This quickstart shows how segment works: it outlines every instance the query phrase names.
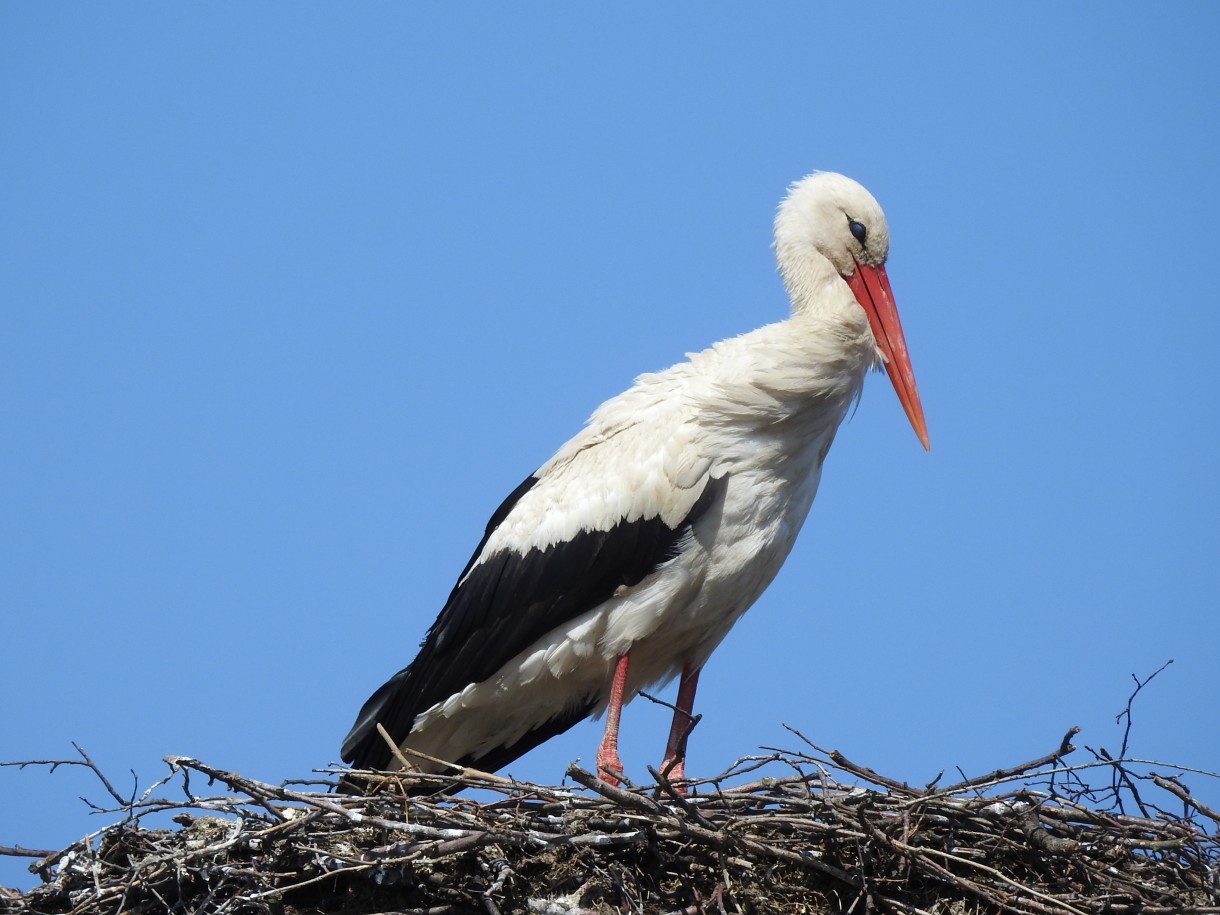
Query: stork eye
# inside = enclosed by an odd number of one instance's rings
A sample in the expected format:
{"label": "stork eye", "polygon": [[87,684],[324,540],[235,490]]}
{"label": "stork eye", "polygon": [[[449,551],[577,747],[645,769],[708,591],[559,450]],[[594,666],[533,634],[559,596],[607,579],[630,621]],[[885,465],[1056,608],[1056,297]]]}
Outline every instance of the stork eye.
{"label": "stork eye", "polygon": [[852,235],[859,241],[861,245],[866,245],[867,231],[865,226],[858,221],[849,218],[849,229]]}

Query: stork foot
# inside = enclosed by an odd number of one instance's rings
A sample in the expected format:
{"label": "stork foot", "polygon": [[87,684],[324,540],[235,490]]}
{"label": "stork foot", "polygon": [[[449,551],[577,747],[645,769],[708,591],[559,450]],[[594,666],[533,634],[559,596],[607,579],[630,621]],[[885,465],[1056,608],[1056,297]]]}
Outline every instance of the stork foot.
{"label": "stork foot", "polygon": [[660,772],[678,793],[685,794],[687,786],[684,769],[687,740],[700,718],[692,714],[693,703],[701,669],[686,664],[683,668],[670,731]]}
{"label": "stork foot", "polygon": [[667,780],[678,794],[687,794],[687,783],[684,768],[684,758],[675,758],[667,756],[663,761],[659,773]]}
{"label": "stork foot", "polygon": [[596,768],[598,776],[602,781],[612,786],[619,787],[624,773],[624,767],[615,747],[608,748],[604,745],[598,749],[596,760]]}
{"label": "stork foot", "polygon": [[624,769],[617,747],[621,710],[624,699],[629,665],[629,652],[617,658],[610,688],[603,739],[599,745],[596,757],[597,774],[601,780],[615,787],[619,786],[624,773]]}

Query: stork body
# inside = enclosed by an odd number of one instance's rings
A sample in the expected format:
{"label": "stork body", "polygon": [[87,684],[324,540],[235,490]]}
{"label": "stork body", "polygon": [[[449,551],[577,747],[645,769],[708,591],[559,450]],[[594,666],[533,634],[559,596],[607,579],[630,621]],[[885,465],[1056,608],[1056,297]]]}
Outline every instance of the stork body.
{"label": "stork body", "polygon": [[727,632],[772,581],[792,547],[817,491],[823,461],[843,418],[859,396],[867,369],[885,364],[920,438],[927,444],[922,414],[883,267],[889,244],[884,217],[868,191],[840,175],[818,172],[793,186],[776,219],[776,256],[794,308],[789,318],[719,343],[662,372],[640,376],[629,390],[601,405],[585,427],[502,503],[412,664],[394,676],[367,701],[343,747],[343,757],[358,767],[387,769],[399,765],[375,728],[379,721],[409,757],[412,752],[493,771],[583,718],[608,708],[607,730],[597,757],[603,776],[611,781],[621,767],[616,748],[620,705],[641,690],[681,675],[678,707],[665,761],[679,765],[678,744],[700,670]]}

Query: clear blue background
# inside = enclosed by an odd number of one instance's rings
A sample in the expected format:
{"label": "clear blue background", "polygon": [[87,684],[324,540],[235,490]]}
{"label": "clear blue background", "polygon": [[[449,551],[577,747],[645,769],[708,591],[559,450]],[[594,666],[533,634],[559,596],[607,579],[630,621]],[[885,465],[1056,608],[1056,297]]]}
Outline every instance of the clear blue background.
{"label": "clear blue background", "polygon": [[[0,5],[0,660],[0,759],[71,757],[77,740],[121,787],[161,776],[165,754],[185,754],[271,782],[328,764],[367,693],[409,660],[499,500],[635,375],[787,313],[769,246],[772,212],[788,183],[815,168],[841,170],[868,185],[889,214],[891,273],[928,419],[933,450],[923,454],[884,376],[870,378],[860,410],[839,434],[810,520],[780,578],[714,655],[701,682],[691,771],[710,775],[763,744],[797,745],[782,723],[887,774],[923,783],[943,768],[976,774],[1050,751],[1071,724],[1085,728],[1079,742],[1117,750],[1131,678],[1176,660],[1138,699],[1132,745],[1136,754],[1220,769],[1217,578],[1220,567],[1220,299],[1216,285],[1220,227],[1220,8],[1213,3],[978,6],[775,4],[83,4]],[[76,797],[102,794],[82,773],[0,769],[0,843],[55,848],[103,824]],[[582,725],[512,765],[515,776],[556,782],[571,758],[590,764],[601,725]],[[625,717],[624,758],[637,778],[662,755],[668,712],[637,701]],[[0,860],[0,884],[29,885],[23,861]]]}

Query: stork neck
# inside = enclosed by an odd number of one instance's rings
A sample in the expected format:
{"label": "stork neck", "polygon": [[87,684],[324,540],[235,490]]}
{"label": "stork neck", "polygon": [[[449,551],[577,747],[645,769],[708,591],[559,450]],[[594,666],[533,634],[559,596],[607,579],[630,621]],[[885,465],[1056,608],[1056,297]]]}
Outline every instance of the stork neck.
{"label": "stork neck", "polygon": [[780,248],[776,253],[782,279],[791,302],[793,314],[823,314],[839,311],[854,300],[849,288],[830,260],[817,252]]}

